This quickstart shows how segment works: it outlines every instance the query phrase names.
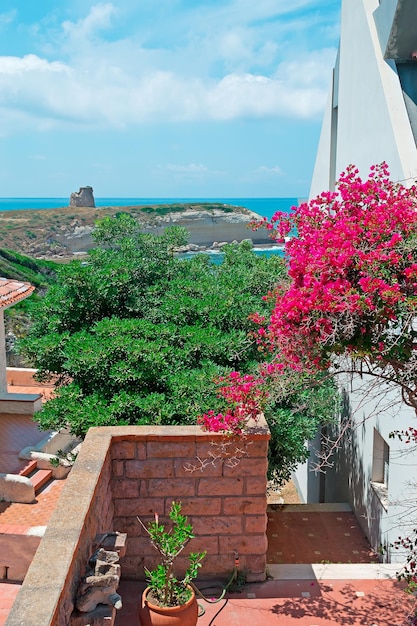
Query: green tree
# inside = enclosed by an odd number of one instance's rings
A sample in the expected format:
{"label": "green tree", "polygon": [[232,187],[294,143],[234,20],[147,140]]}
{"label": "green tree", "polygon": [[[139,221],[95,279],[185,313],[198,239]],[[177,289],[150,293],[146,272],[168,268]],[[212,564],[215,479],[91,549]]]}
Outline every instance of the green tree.
{"label": "green tree", "polygon": [[33,327],[22,348],[39,372],[40,380],[58,376],[59,385],[56,398],[47,404],[38,417],[43,428],[69,426],[75,434],[82,435],[93,424],[136,423],[194,423],[199,413],[222,402],[216,396],[215,377],[238,366],[244,370],[253,368],[259,359],[256,343],[249,333],[254,326],[247,318],[259,299],[259,290],[267,275],[272,287],[278,274],[285,274],[285,265],[281,259],[260,259],[244,246],[226,246],[224,263],[218,266],[212,264],[204,254],[189,260],[180,260],[172,256],[172,248],[186,241],[183,229],[167,229],[162,236],[140,234],[133,218],[123,214],[117,218],[106,218],[98,224],[95,236],[99,246],[93,250],[87,263],[74,262],[60,268],[57,280],[40,303],[32,307]]}
{"label": "green tree", "polygon": [[[176,259],[172,250],[186,241],[183,229],[166,229],[162,236],[141,234],[135,221],[124,213],[116,218],[107,218],[99,223],[95,235],[98,247],[92,251],[88,263],[75,261],[59,270],[57,280],[40,303],[36,303],[32,310],[33,326],[21,348],[37,369],[41,380],[56,377],[58,381],[56,397],[48,402],[36,418],[43,429],[69,427],[75,435],[84,436],[90,426],[124,424],[194,424],[198,416],[209,410],[222,410],[226,401],[219,397],[215,379],[237,369],[246,373],[256,372],[259,362],[265,360],[265,354],[260,352],[250,315],[255,309],[269,315],[271,305],[260,296],[286,277],[286,263],[276,255],[268,259],[257,257],[247,243],[224,246],[224,262],[215,266],[206,255],[197,255],[191,260]],[[303,422],[306,412],[293,395],[294,413],[288,400],[278,421],[270,420],[278,438],[295,427],[293,455],[277,441],[272,455],[275,465],[294,463],[294,459],[304,458],[304,439],[312,431],[303,426],[291,426]],[[277,407],[271,407],[271,417]]]}

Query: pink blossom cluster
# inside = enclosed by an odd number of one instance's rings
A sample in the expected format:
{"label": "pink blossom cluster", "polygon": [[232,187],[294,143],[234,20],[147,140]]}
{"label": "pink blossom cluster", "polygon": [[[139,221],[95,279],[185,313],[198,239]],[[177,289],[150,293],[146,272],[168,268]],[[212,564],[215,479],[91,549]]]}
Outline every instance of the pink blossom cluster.
{"label": "pink blossom cluster", "polygon": [[407,188],[390,180],[387,165],[383,163],[372,167],[368,180],[362,180],[357,169],[352,165],[341,175],[335,192],[324,192],[314,199],[292,209],[292,215],[276,213],[268,225],[274,238],[279,240],[291,231],[297,233],[286,245],[290,284],[266,296],[274,302],[274,309],[268,322],[255,314],[252,319],[260,324],[257,340],[267,344],[280,360],[296,369],[328,367],[330,354],[338,351],[379,353],[381,349],[380,333],[374,333],[375,329],[401,322],[406,314],[416,310],[417,294],[417,200],[416,187]]}
{"label": "pink blossom cluster", "polygon": [[220,377],[217,381],[219,385],[219,395],[227,400],[229,407],[225,413],[216,413],[211,410],[199,417],[197,422],[202,425],[204,429],[214,432],[225,432],[231,434],[240,434],[246,427],[249,419],[253,419],[257,420],[262,407],[267,397],[267,393],[264,386],[264,379],[260,377],[256,378],[255,376],[234,371],[225,377]]}

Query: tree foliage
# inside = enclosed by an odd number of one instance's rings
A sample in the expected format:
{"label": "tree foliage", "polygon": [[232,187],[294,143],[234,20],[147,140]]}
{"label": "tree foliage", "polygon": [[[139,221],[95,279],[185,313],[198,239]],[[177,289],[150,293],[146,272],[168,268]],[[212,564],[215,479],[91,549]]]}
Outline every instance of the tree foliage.
{"label": "tree foliage", "polygon": [[128,215],[120,219],[106,220],[97,228],[97,242],[104,245],[93,250],[88,263],[73,262],[59,270],[58,280],[32,312],[33,324],[31,332],[22,348],[38,370],[40,379],[57,377],[59,384],[57,395],[38,416],[43,428],[63,426],[68,423],[75,434],[84,434],[90,425],[122,423],[193,423],[200,412],[220,404],[213,378],[237,367],[250,371],[259,359],[257,344],[248,333],[255,326],[247,319],[258,300],[260,290],[266,279],[271,287],[286,270],[282,260],[275,258],[268,260],[256,258],[246,245],[226,246],[224,263],[216,267],[203,255],[184,261],[173,257],[171,245],[184,239],[184,233],[175,229],[162,236],[140,234]]}
{"label": "tree foliage", "polygon": [[[249,317],[259,306],[266,317],[271,311],[270,303],[261,299],[262,294],[286,279],[286,265],[281,257],[262,258],[254,255],[249,241],[223,247],[224,259],[220,265],[212,264],[207,255],[197,255],[189,260],[176,259],[173,250],[184,243],[186,234],[182,228],[167,229],[162,236],[141,234],[135,221],[123,213],[118,218],[106,218],[97,225],[95,235],[98,247],[92,250],[88,262],[76,261],[60,268],[56,283],[32,310],[33,323],[31,331],[21,347],[37,369],[40,380],[53,378],[59,382],[56,394],[35,417],[43,429],[68,427],[76,435],[83,436],[91,426],[125,424],[194,424],[201,414],[225,412],[229,399],[218,393],[218,382],[227,380],[237,369],[241,372],[243,386],[259,377],[259,364],[269,358],[258,344],[256,333],[257,326]],[[331,412],[325,402],[316,412],[312,397],[306,402],[305,379],[298,377],[288,392],[279,397],[276,393],[266,393],[264,407],[272,430],[271,471],[280,480],[286,479],[295,465],[306,458],[305,440],[313,435],[318,424],[329,419]]]}

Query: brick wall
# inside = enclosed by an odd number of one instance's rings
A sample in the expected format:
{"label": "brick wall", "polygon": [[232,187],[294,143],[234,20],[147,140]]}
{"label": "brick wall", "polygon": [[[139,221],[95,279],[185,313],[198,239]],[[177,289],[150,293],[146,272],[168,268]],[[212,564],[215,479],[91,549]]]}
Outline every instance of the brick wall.
{"label": "brick wall", "polygon": [[[211,578],[229,574],[234,566],[234,552],[239,553],[240,569],[246,571],[248,580],[263,580],[265,576],[267,543],[266,534],[266,477],[269,431],[264,424],[251,429],[245,442],[203,433],[200,428],[192,426],[177,427],[151,426],[96,428],[90,429],[76,462],[66,481],[59,501],[6,622],[6,626],[34,625],[39,626],[69,626],[76,591],[92,550],[95,534],[109,531],[120,531],[128,534],[126,555],[121,560],[123,578],[142,579],[144,563],[151,569],[157,559],[147,536],[135,518],[138,514],[146,523],[157,511],[163,519],[174,500],[183,502],[183,510],[194,526],[195,538],[189,544],[190,551],[208,551],[201,572],[203,578]],[[212,454],[221,456],[214,465],[209,462]],[[231,468],[228,463],[233,464],[233,455],[237,455],[237,463]]]}
{"label": "brick wall", "polygon": [[[193,526],[195,537],[189,544],[187,551],[208,551],[200,575],[207,578],[229,574],[233,569],[235,551],[239,556],[241,569],[245,570],[249,580],[265,580],[267,542],[266,537],[266,485],[268,432],[265,428],[249,433],[243,445],[241,439],[227,439],[227,457],[222,454],[224,438],[218,435],[207,435],[195,427],[160,427],[161,431],[147,432],[128,441],[113,436],[112,451],[112,485],[115,529],[128,534],[127,554],[121,562],[123,578],[144,578],[144,564],[151,570],[158,561],[158,556],[145,531],[136,520],[137,515],[146,523],[157,513],[164,522],[173,500],[182,502],[182,512],[187,515]],[[202,468],[200,463],[209,459],[212,452],[220,458]],[[237,450],[238,458],[229,466],[230,455]],[[194,465],[194,472],[188,469]]]}

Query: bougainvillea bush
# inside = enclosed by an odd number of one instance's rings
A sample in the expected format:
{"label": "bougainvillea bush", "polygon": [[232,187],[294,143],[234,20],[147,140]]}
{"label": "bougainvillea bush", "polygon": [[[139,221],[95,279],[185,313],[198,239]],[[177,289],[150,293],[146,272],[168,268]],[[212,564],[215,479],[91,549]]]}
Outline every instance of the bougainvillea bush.
{"label": "bougainvillea bush", "polygon": [[348,355],[350,366],[400,385],[406,403],[417,409],[417,325],[415,317],[417,306],[417,202],[416,186],[408,188],[390,180],[387,164],[372,166],[368,179],[363,180],[355,167],[351,166],[340,176],[335,192],[324,192],[316,198],[293,209],[291,214],[276,213],[268,225],[273,237],[280,240],[291,232],[297,232],[286,244],[290,282],[265,296],[275,302],[270,320],[254,314],[254,318],[259,324],[259,340],[275,354],[275,367],[278,372],[287,367],[303,371],[314,371],[340,367],[341,355]]}
{"label": "bougainvillea bush", "polygon": [[[359,371],[399,385],[405,402],[417,410],[417,186],[406,187],[390,180],[387,163],[371,166],[369,177],[363,181],[357,168],[351,166],[340,176],[334,192],[324,192],[314,199],[292,208],[291,214],[277,212],[269,222],[265,218],[261,224],[254,224],[254,228],[265,226],[276,241],[284,242],[288,266],[288,279],[263,297],[274,305],[270,318],[255,312],[251,319],[258,324],[257,339],[260,347],[269,356],[259,370],[265,384],[281,387],[294,371],[314,377],[320,372],[336,372],[347,364],[350,371]],[[250,418],[254,413],[253,397],[246,414]],[[239,409],[240,415],[245,414],[245,404],[241,402]],[[258,380],[256,387],[259,396],[261,387]]]}
{"label": "bougainvillea bush", "polygon": [[257,337],[260,349],[265,351],[265,364],[259,368],[260,376],[248,383],[250,402],[246,402],[244,394],[236,401],[241,380],[237,372],[225,394],[225,386],[220,387],[223,395],[232,399],[231,408],[223,421],[214,412],[203,417],[206,428],[242,428],[245,419],[256,415],[256,399],[262,399],[258,409],[265,408],[263,385],[273,390],[282,389],[284,398],[295,372],[311,376],[310,383],[321,373],[340,371],[345,368],[367,374],[398,385],[407,404],[417,410],[417,194],[415,185],[408,187],[390,180],[387,164],[372,166],[368,179],[362,179],[357,168],[351,166],[340,176],[334,192],[324,192],[314,199],[293,208],[290,214],[277,212],[269,222],[263,222],[275,240],[284,241],[288,267],[288,278],[263,297],[272,304],[272,313],[269,317],[254,312],[252,319],[258,324]]}

